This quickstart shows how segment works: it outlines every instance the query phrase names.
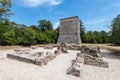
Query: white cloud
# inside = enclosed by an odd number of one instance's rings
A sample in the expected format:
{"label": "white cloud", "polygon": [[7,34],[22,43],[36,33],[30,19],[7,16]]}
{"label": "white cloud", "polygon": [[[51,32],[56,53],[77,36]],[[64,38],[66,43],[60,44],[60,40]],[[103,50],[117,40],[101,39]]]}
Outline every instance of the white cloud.
{"label": "white cloud", "polygon": [[58,22],[60,21],[56,22],[53,24],[53,28],[55,29],[59,27],[60,23]]}
{"label": "white cloud", "polygon": [[85,25],[97,24],[102,23],[108,20],[104,18],[102,18],[97,20],[86,22],[85,21]]}
{"label": "white cloud", "polygon": [[29,7],[33,7],[40,6],[45,4],[50,5],[57,5],[61,4],[63,0],[21,0],[24,5]]}

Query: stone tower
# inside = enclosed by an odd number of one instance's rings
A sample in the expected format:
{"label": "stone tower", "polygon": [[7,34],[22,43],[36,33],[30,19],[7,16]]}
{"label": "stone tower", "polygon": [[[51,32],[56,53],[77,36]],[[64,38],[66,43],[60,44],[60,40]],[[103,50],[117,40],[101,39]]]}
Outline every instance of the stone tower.
{"label": "stone tower", "polygon": [[60,31],[58,41],[57,43],[60,44],[58,43],[63,43],[66,42],[64,43],[75,44],[81,44],[80,31],[80,21],[78,17],[79,16],[75,16],[73,17],[72,17],[60,19]]}

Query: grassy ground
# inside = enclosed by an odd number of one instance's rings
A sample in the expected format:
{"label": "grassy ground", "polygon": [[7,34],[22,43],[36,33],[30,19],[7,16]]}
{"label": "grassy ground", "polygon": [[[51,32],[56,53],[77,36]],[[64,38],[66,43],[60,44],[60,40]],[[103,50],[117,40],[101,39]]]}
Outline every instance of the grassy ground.
{"label": "grassy ground", "polygon": [[117,46],[109,44],[84,44],[82,45],[91,46],[98,46],[102,48],[108,49],[119,50],[120,52],[120,46]]}

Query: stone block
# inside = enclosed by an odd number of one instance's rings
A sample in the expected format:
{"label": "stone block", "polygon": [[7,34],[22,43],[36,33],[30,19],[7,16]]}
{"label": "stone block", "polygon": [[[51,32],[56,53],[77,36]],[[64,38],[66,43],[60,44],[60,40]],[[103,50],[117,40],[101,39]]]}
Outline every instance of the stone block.
{"label": "stone block", "polygon": [[108,62],[105,62],[102,58],[98,58],[88,55],[89,56],[85,56],[84,61],[85,64],[90,65],[96,66],[100,67],[109,68]]}
{"label": "stone block", "polygon": [[53,49],[53,46],[44,46],[44,49]]}
{"label": "stone block", "polygon": [[80,77],[82,74],[82,68],[84,64],[84,58],[80,56],[77,55],[76,59],[71,61],[73,62],[72,63],[70,68],[68,69],[67,70],[67,74],[72,75],[78,77]]}
{"label": "stone block", "polygon": [[31,49],[37,49],[39,47],[35,46],[31,46]]}

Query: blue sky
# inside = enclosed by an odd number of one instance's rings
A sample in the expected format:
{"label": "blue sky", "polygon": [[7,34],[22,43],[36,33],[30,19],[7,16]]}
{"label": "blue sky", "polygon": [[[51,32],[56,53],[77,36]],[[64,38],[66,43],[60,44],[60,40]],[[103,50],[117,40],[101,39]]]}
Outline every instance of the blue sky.
{"label": "blue sky", "polygon": [[92,31],[96,30],[99,31],[103,30],[108,31],[110,30],[109,27],[113,18],[120,14],[120,0],[12,0],[12,13],[13,11],[15,15],[13,16],[11,16],[11,21],[15,21],[15,22],[20,24],[24,24],[28,26],[33,25],[38,25],[37,22],[39,20],[43,19],[50,20],[53,24],[54,29],[58,27],[59,25],[59,19],[74,16],[78,16],[82,21],[87,31],[92,30]]}

